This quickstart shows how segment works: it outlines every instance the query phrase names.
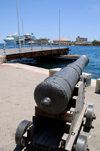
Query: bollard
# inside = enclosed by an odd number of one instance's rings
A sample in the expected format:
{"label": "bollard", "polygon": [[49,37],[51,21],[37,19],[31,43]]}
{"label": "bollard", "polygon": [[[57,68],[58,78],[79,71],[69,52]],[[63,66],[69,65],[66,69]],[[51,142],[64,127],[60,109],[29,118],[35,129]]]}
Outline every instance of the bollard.
{"label": "bollard", "polygon": [[6,56],[4,55],[0,55],[0,64],[7,62],[6,61]]}
{"label": "bollard", "polygon": [[100,78],[96,80],[95,94],[96,93],[100,93]]}

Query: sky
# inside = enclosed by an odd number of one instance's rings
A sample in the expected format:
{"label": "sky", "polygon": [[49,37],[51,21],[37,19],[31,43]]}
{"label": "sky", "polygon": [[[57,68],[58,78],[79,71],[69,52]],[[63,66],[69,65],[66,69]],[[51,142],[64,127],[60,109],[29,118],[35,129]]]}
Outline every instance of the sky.
{"label": "sky", "polygon": [[[67,38],[73,41],[75,41],[77,36],[88,38],[88,41],[96,40],[100,40],[100,0],[18,0],[19,17],[20,29],[20,34],[23,34],[22,29],[24,29],[24,34],[27,33],[33,33],[36,38],[49,38],[52,40],[51,41],[59,37],[59,8],[60,10],[60,37]],[[16,7],[16,0],[1,0],[0,3],[0,42],[3,42],[3,39],[7,36],[12,34],[18,32],[17,12]],[[24,28],[22,28],[22,21],[23,19],[23,24]]]}

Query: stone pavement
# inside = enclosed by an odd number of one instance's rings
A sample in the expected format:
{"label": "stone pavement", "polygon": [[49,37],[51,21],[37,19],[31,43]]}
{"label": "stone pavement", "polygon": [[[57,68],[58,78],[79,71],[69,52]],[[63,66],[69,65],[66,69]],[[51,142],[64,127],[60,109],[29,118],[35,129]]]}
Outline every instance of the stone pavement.
{"label": "stone pavement", "polygon": [[[15,64],[17,65],[15,67],[14,64],[10,65],[6,64],[1,64],[0,67],[0,151],[13,151],[13,150],[15,147],[15,140],[14,142],[15,132],[17,127],[20,122],[25,119],[28,120],[32,120],[32,115],[34,115],[34,108],[35,104],[33,96],[33,94],[35,86],[46,78],[48,74],[47,73],[45,69],[41,71],[41,69],[40,68],[36,68],[34,67],[30,69],[30,66],[26,66],[26,69],[24,69],[25,67],[25,65]],[[23,67],[23,69],[22,70],[22,65]],[[44,73],[45,70],[45,75]]]}
{"label": "stone pavement", "polygon": [[100,149],[100,94],[96,94],[95,92],[95,88],[96,80],[91,79],[93,80],[92,81],[91,86],[87,87],[86,90],[85,96],[87,104],[93,104],[94,106],[94,112],[96,116],[96,120],[93,121],[93,126],[94,128],[90,130],[89,134],[88,132],[84,132],[82,133],[88,137],[88,145],[90,149],[90,151],[99,151]]}
{"label": "stone pavement", "polygon": [[[34,89],[37,85],[39,83],[45,79],[48,75],[49,74],[48,70],[35,67],[27,66],[29,65],[13,64],[1,64],[0,67],[0,151],[13,151],[15,147],[15,140],[14,142],[15,132],[17,127],[20,122],[25,119],[27,120],[31,120],[32,119],[32,115],[34,115],[34,108],[35,104],[33,96]],[[100,95],[94,93],[95,85],[95,80],[92,80],[92,86],[86,88],[86,98],[87,102],[89,102],[95,105],[95,112],[97,117],[96,121],[93,122],[94,129],[91,129],[90,133],[85,132],[85,135],[89,136],[88,137],[88,143],[91,151],[99,151],[100,149],[100,121]]]}

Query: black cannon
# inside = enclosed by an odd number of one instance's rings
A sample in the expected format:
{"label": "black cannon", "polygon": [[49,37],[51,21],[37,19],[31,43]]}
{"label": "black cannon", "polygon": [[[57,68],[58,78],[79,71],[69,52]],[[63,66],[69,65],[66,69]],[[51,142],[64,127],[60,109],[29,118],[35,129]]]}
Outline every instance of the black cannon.
{"label": "black cannon", "polygon": [[73,93],[74,88],[76,84],[79,80],[81,74],[84,68],[88,63],[89,61],[87,56],[83,55],[75,62],[62,69],[58,72],[52,76],[46,79],[36,87],[34,94],[34,98],[36,102],[38,107],[45,112],[51,114],[58,114],[64,111],[66,108],[68,104],[69,100],[70,100]]}
{"label": "black cannon", "polygon": [[83,125],[82,125],[84,121],[84,127],[91,129],[93,119],[95,118],[93,109],[93,105],[89,105],[88,108],[84,101],[85,95],[84,96],[85,89],[84,84],[84,80],[80,80],[80,76],[84,68],[88,63],[89,61],[87,56],[83,55],[76,61],[75,62],[68,65],[55,74],[51,76],[46,79],[35,88],[34,94],[34,98],[36,102],[37,106],[35,108],[35,114],[32,121],[23,120],[19,125],[16,131],[15,137],[15,141],[17,145],[24,149],[25,146],[25,151],[80,151],[86,151],[87,149],[87,137],[80,134]]}

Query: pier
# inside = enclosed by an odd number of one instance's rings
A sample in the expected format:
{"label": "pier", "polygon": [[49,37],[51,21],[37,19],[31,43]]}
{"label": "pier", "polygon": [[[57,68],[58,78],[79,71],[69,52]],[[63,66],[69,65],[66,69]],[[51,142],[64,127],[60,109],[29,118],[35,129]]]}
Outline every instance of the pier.
{"label": "pier", "polygon": [[59,47],[24,47],[23,49],[22,47],[20,51],[19,48],[15,48],[11,49],[1,50],[0,55],[5,54],[7,62],[8,61],[17,59],[26,58],[31,58],[38,57],[47,56],[51,56],[58,55],[56,56],[63,55],[67,55],[69,52],[69,48]]}
{"label": "pier", "polygon": [[[31,66],[19,64],[7,63],[5,64],[1,64],[0,67],[0,104],[1,102],[0,109],[0,120],[1,118],[0,129],[1,138],[0,145],[0,151],[11,151],[15,150],[16,145],[15,144],[15,132],[18,125],[20,121],[24,119],[32,121],[31,116],[34,115],[34,110],[35,102],[33,96],[33,92],[38,83],[42,82],[43,80],[49,76],[49,72],[47,69],[43,69]],[[100,94],[95,93],[95,88],[96,80],[92,79],[91,84],[92,85],[86,88],[85,99],[88,102],[86,103],[90,103],[94,104],[95,108],[94,107],[97,118],[95,122],[93,122],[94,129],[92,129],[88,134],[87,130],[86,132],[82,131],[82,135],[87,135],[88,139],[88,144],[91,151],[99,151],[100,149],[100,99]]]}

